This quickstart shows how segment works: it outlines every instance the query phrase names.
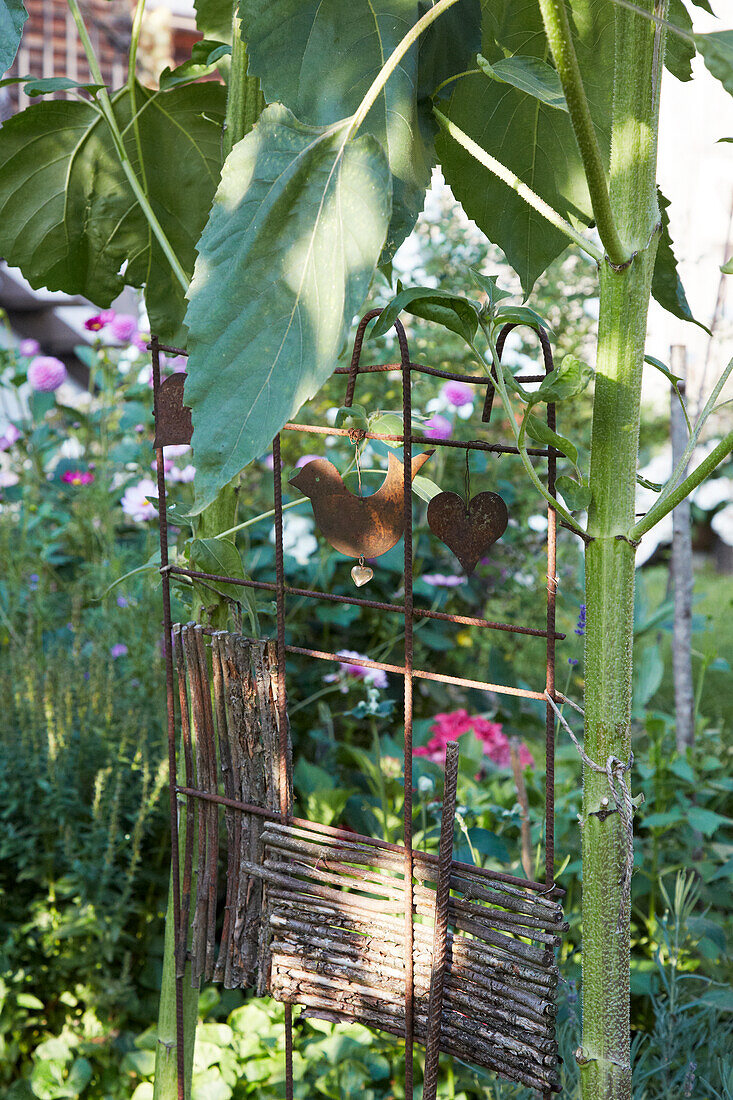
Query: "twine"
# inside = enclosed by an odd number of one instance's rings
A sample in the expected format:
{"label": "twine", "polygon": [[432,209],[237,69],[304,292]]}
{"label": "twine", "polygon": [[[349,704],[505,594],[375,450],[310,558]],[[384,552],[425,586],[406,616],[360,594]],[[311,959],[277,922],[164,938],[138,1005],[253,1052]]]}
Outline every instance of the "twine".
{"label": "twine", "polygon": [[[624,868],[621,880],[622,891],[616,933],[622,932],[625,925],[631,893],[631,882],[633,871],[633,819],[634,807],[629,787],[624,776],[632,768],[634,759],[633,752],[630,752],[629,761],[625,763],[613,755],[609,756],[605,766],[598,764],[587,755],[549,693],[545,692],[546,697],[559,720],[573,742],[584,764],[594,772],[606,775],[625,835],[625,853]],[[577,710],[583,713],[579,706],[566,699]]]}

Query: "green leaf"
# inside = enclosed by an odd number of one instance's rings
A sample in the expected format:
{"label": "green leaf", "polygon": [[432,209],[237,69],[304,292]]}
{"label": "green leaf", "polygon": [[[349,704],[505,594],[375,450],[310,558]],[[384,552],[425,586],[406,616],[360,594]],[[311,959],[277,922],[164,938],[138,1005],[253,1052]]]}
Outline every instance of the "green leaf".
{"label": "green leaf", "polygon": [[701,807],[693,806],[688,811],[687,816],[689,824],[696,830],[702,833],[707,837],[711,837],[717,830],[720,826],[733,824],[731,818],[722,815],[718,813]]}
{"label": "green leaf", "polygon": [[536,441],[555,448],[569,458],[573,464],[577,464],[578,456],[576,447],[573,443],[551,430],[544,421],[528,413],[526,420],[526,434]]}
{"label": "green leaf", "polygon": [[642,817],[641,823],[645,828],[668,827],[674,824],[681,824],[685,819],[684,812],[680,809],[669,811],[661,812]]}
{"label": "green leaf", "polygon": [[556,487],[562,496],[568,508],[571,512],[587,510],[591,500],[592,495],[589,487],[581,485],[576,481],[565,474],[557,478]]}
{"label": "green leaf", "polygon": [[[192,540],[190,547],[190,559],[192,569],[202,572],[235,578],[246,578],[240,553],[233,542],[226,539],[206,538]],[[205,585],[228,598],[245,606],[254,636],[259,635],[256,606],[253,590],[247,587],[215,581],[207,581]]]}
{"label": "green leaf", "polygon": [[274,436],[332,373],[353,318],[366,296],[386,233],[390,212],[390,177],[385,155],[369,134],[345,144],[344,127],[321,129],[302,125],[287,109],[275,103],[264,111],[253,130],[231,150],[208,224],[201,239],[186,321],[190,330],[186,403],[192,407],[198,513],[247,463],[267,451]]}
{"label": "green leaf", "polygon": [[482,273],[474,268],[470,268],[469,272],[473,280],[476,284],[487,296],[488,302],[492,309],[503,299],[511,297],[511,293],[502,289],[498,286],[498,276],[489,276]]}
{"label": "green leaf", "polygon": [[665,66],[676,78],[682,81],[688,81],[692,79],[692,61],[696,53],[695,42],[691,40],[693,27],[691,18],[682,0],[670,0],[667,18],[670,24],[687,33],[690,39],[668,31],[666,38]]}
{"label": "green leaf", "polygon": [[640,657],[635,658],[634,667],[634,684],[633,693],[634,709],[636,713],[643,714],[644,709],[647,704],[657,692],[661,684],[664,672],[664,664],[659,645],[648,645],[642,651]]}
{"label": "green leaf", "polygon": [[367,431],[369,427],[366,409],[361,405],[354,405],[350,406],[343,406],[338,409],[336,415],[334,422],[335,427],[342,428],[346,420],[352,420],[352,427]]}
{"label": "green leaf", "polygon": [[[680,377],[673,375],[663,362],[652,356],[646,354],[643,361],[654,367],[662,373],[670,382],[677,396],[684,415],[688,430],[691,434],[692,429],[685,402],[678,384],[683,380]],[[637,476],[637,482],[648,487],[652,484],[647,482]],[[661,488],[650,486],[655,488],[655,491],[661,491]]]}
{"label": "green leaf", "polygon": [[[444,113],[477,143],[504,164],[558,212],[576,224],[590,223],[592,212],[581,161],[569,116],[516,88],[479,75],[468,76],[457,83]],[[442,130],[435,142],[446,180],[470,217],[503,252],[520,277],[527,297],[536,279],[567,246],[568,239]],[[567,7],[576,33],[575,45],[581,72],[604,159],[610,154],[610,112],[613,78],[614,20],[607,0],[572,0]],[[497,3],[484,2],[482,54],[493,67],[511,55],[546,60],[549,53],[538,3]]]}
{"label": "green leaf", "polygon": [[[147,308],[152,327],[166,340],[178,339],[184,310],[183,292],[150,229],[124,176],[106,124],[95,105],[79,101],[49,101],[36,104],[6,121],[0,131],[0,254],[21,270],[32,286],[83,295],[106,309],[126,285],[145,286]],[[177,88],[161,94],[136,87],[141,145],[149,199],[184,269],[193,270],[196,241],[205,221],[219,176],[221,127],[225,93],[222,87],[211,82],[201,86]],[[126,89],[114,98],[113,107],[134,169],[141,172],[131,121],[130,97]]]}
{"label": "green leaf", "polygon": [[82,83],[63,77],[51,77],[37,80],[31,80],[26,83],[23,90],[27,96],[33,97],[64,90],[79,89],[94,93],[106,86],[102,84]]}
{"label": "green leaf", "polygon": [[[369,430],[375,433],[389,435],[403,435],[403,421],[402,417],[395,413],[382,413],[370,421]],[[386,446],[396,449],[402,446],[402,442],[382,440]]]}
{"label": "green leaf", "polygon": [[539,388],[532,395],[532,401],[538,400],[549,403],[557,403],[575,396],[585,390],[593,376],[593,370],[584,362],[572,354],[567,354],[562,360],[555,370],[545,377]]}
{"label": "green leaf", "polygon": [[662,307],[680,319],[694,323],[709,333],[709,329],[705,325],[694,318],[687,301],[685,292],[677,271],[676,260],[669,231],[669,217],[667,212],[670,202],[658,189],[658,199],[661,216],[662,230],[656,257],[652,285],[652,295]]}
{"label": "green leaf", "polygon": [[220,42],[231,43],[233,18],[235,7],[234,0],[194,0],[194,6],[196,13],[196,23],[198,30],[202,33],[204,40],[214,40]]}
{"label": "green leaf", "polygon": [[422,287],[409,287],[398,294],[383,310],[371,332],[371,337],[376,338],[388,332],[402,311],[436,323],[456,333],[469,343],[473,340],[478,324],[478,307],[473,301],[453,293],[432,288]]}
{"label": "green leaf", "polygon": [[[481,0],[460,0],[446,11],[423,32],[418,42],[418,101],[423,100],[433,95],[440,86],[473,66],[474,59],[481,46]],[[435,0],[418,0],[418,16],[420,17],[434,5]]]}
{"label": "green leaf", "polygon": [[[250,74],[259,77],[267,102],[279,101],[289,108],[301,122],[326,127],[354,113],[381,67],[418,17],[418,0],[272,0],[264,5],[260,0],[240,0],[239,8],[248,48]],[[417,103],[418,67],[417,45],[405,55],[380,94],[361,129],[375,136],[386,152],[393,177],[393,212],[382,261],[387,260],[410,232],[423,205],[434,158],[432,144],[434,130],[431,119],[428,127]]]}
{"label": "green leaf", "polygon": [[497,326],[509,323],[520,325],[526,325],[534,328],[538,326],[552,332],[548,322],[535,311],[528,306],[498,306],[494,315]]}
{"label": "green leaf", "polygon": [[534,97],[547,106],[567,112],[568,108],[562,89],[561,82],[556,70],[538,57],[528,56],[515,56],[500,60],[491,65],[480,53],[477,57],[477,65],[487,76],[501,83],[506,83]]}
{"label": "green leaf", "polygon": [[44,1009],[44,1003],[32,994],[20,992],[16,998],[17,1004],[22,1007],[29,1009]]}
{"label": "green leaf", "polygon": [[721,82],[728,93],[733,95],[733,29],[707,34],[694,36],[696,47],[701,54],[706,66],[713,76]]}
{"label": "green leaf", "polygon": [[216,70],[218,63],[222,57],[231,55],[231,45],[206,39],[193,44],[191,51],[191,57],[173,70],[166,66],[159,78],[159,86],[163,90],[182,84],[189,83]]}
{"label": "green leaf", "polygon": [[22,0],[0,0],[0,73],[4,74],[12,65],[16,55],[20,41],[24,24],[28,16]]}
{"label": "green leaf", "polygon": [[733,255],[724,265],[723,264],[720,268],[721,273],[726,274],[733,274]]}
{"label": "green leaf", "polygon": [[416,475],[412,481],[412,488],[414,493],[422,500],[427,503],[442,491],[440,487],[430,479],[422,475]]}

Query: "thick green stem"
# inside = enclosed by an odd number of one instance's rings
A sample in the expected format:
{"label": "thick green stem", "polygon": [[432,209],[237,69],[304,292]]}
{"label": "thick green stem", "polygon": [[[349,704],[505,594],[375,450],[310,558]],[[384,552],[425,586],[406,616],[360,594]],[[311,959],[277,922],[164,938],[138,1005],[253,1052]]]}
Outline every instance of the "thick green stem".
{"label": "thick green stem", "polygon": [[226,112],[224,134],[224,157],[226,158],[235,144],[239,141],[252,129],[265,106],[265,100],[260,88],[259,78],[247,75],[248,60],[246,45],[242,36],[240,20],[235,13],[233,24],[231,70]]}
{"label": "thick green stem", "polygon": [[[658,88],[664,44],[658,28],[634,14],[617,9],[615,74],[610,199],[621,239],[635,253],[633,261],[621,271],[606,262],[601,269],[599,329],[592,431],[588,533],[593,540],[586,545],[585,753],[604,768],[610,756],[627,762],[630,752],[634,568],[634,547],[626,537],[634,522],[641,388],[647,315],[658,237],[658,214],[655,182]],[[584,1100],[629,1100],[631,1093],[629,993],[629,908],[621,929],[617,931],[626,849],[619,813],[597,816],[602,799],[610,796],[607,777],[585,767],[582,827],[583,873],[583,1045],[578,1053]],[[644,0],[651,11],[655,0]]]}
{"label": "thick green stem", "polygon": [[611,206],[603,161],[582,80],[564,0],[539,0],[545,30],[565,96],[572,124],[582,159],[598,231],[609,258],[616,266],[625,263],[630,257],[620,238]]}

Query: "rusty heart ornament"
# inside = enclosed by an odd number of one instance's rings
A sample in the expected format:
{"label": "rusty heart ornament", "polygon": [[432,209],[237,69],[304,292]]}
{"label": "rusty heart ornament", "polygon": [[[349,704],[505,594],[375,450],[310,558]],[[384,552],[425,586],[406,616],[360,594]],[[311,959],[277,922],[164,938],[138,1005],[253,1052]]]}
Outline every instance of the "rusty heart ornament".
{"label": "rusty heart ornament", "polygon": [[503,535],[508,523],[508,514],[505,502],[498,494],[486,490],[471,498],[468,503],[455,492],[441,492],[430,501],[427,512],[428,523],[431,530],[457,557],[467,574],[472,574],[481,556]]}

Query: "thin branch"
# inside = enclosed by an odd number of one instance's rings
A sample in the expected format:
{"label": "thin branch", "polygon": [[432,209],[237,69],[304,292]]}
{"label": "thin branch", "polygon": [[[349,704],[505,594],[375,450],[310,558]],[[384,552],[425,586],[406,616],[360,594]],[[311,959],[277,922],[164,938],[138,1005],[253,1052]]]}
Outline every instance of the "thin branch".
{"label": "thin branch", "polygon": [[674,509],[691,492],[723,461],[733,452],[733,431],[730,431],[700,465],[672,491],[668,495],[664,501],[658,501],[641,521],[630,529],[628,536],[629,540],[637,540]]}
{"label": "thin branch", "polygon": [[611,263],[616,266],[625,265],[632,256],[620,240],[611,206],[605,170],[596,133],[582,80],[564,0],[538,0],[547,37],[561,82],[584,168],[597,228]]}
{"label": "thin branch", "polygon": [[475,142],[436,108],[432,110],[440,125],[475,159],[511,188],[528,204],[590,256],[599,264],[603,261],[603,252],[579,232],[543,199],[510,170]]}

